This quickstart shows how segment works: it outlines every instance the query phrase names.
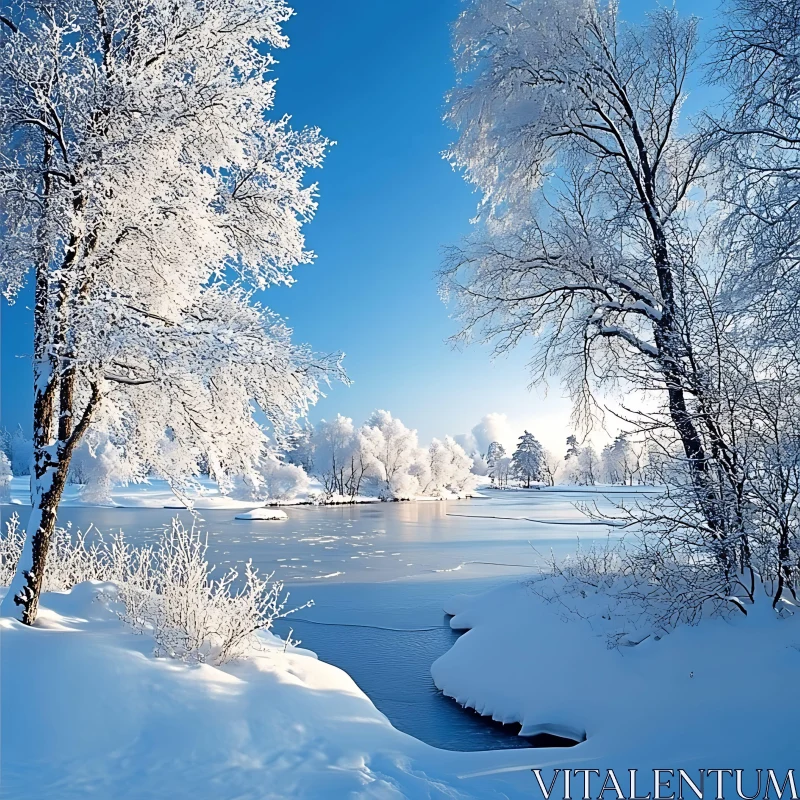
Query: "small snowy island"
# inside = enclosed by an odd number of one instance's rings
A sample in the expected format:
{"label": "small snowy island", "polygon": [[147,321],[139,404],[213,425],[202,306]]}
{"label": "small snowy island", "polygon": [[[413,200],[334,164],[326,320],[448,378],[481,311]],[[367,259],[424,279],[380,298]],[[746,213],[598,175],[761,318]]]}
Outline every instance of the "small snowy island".
{"label": "small snowy island", "polygon": [[288,516],[286,512],[277,508],[259,507],[248,511],[242,512],[236,515],[234,519],[241,520],[266,521],[278,521],[287,520]]}

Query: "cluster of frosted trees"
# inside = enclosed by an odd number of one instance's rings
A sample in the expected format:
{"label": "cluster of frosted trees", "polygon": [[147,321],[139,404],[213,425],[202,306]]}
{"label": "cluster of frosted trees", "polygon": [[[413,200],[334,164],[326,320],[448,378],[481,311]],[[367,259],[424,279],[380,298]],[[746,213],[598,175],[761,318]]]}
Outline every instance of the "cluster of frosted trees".
{"label": "cluster of frosted trees", "polygon": [[471,471],[472,461],[461,446],[448,436],[433,440],[428,448],[420,447],[416,431],[408,428],[388,411],[378,410],[360,427],[355,426],[352,419],[340,415],[329,421],[324,420],[314,427],[310,426],[295,440],[294,447],[286,456],[289,462],[300,467],[320,481],[328,498],[353,498],[363,495],[379,496],[384,499],[405,499],[421,496],[435,497],[468,492],[474,487],[474,476]]}
{"label": "cluster of frosted trees", "polygon": [[[284,455],[266,447],[244,470],[228,473],[212,473],[207,466],[201,470],[217,481],[224,493],[257,501],[285,501],[306,495],[313,489],[311,479],[317,479],[321,487],[323,500],[341,502],[361,496],[373,496],[385,499],[407,499],[419,496],[439,497],[470,492],[474,487],[473,461],[451,436],[433,440],[428,447],[421,447],[416,432],[387,411],[377,410],[360,428],[342,414],[314,426],[309,423],[289,441]],[[82,499],[91,503],[109,502],[113,485],[139,482],[147,477],[137,473],[125,456],[124,448],[110,440],[109,435],[90,430],[71,460],[68,481],[80,485]],[[17,475],[29,475],[31,444],[19,431],[13,434],[4,433],[0,461],[0,472],[6,463],[10,478],[12,462]],[[0,492],[3,485],[0,473]]]}
{"label": "cluster of frosted trees", "polygon": [[647,469],[648,463],[642,447],[633,445],[625,434],[621,433],[598,454],[592,444],[580,444],[574,434],[567,437],[567,453],[562,459],[544,448],[533,435],[526,431],[520,437],[513,455],[507,455],[505,447],[499,441],[492,442],[482,459],[487,465],[487,473],[493,486],[500,488],[508,488],[510,480],[526,488],[533,483],[543,483],[550,486],[557,484],[593,485],[628,485],[641,484],[653,477]]}
{"label": "cluster of frosted trees", "polygon": [[[800,57],[800,1],[726,0],[707,40],[700,42],[698,19],[658,6],[638,25],[622,22],[617,4],[594,0],[517,1],[468,0],[454,27],[455,62],[461,78],[449,98],[447,118],[458,133],[447,157],[483,195],[473,235],[451,251],[441,272],[442,292],[463,324],[460,337],[490,340],[500,353],[530,342],[536,379],[557,371],[574,399],[578,415],[588,422],[598,409],[597,392],[618,392],[626,398],[625,422],[647,446],[649,470],[672,487],[660,507],[641,512],[639,521],[652,537],[645,551],[652,560],[650,575],[691,564],[698,597],[753,598],[757,583],[767,588],[777,609],[785,598],[797,599],[800,576],[800,277]],[[687,87],[704,84],[725,101],[691,119],[685,114]],[[623,480],[631,465],[610,451],[608,465]],[[596,471],[588,453],[574,455],[586,480]]]}

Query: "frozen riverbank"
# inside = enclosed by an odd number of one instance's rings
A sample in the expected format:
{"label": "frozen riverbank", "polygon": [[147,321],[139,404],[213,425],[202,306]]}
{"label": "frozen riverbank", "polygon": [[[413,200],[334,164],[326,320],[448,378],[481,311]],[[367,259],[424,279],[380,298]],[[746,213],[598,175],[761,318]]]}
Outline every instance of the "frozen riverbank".
{"label": "frozen riverbank", "polygon": [[[105,497],[101,499],[85,494],[83,485],[67,484],[61,504],[61,508],[76,508],[183,509],[189,506],[198,511],[221,510],[242,511],[276,507],[339,506],[378,504],[382,502],[379,497],[359,495],[354,496],[326,495],[321,484],[315,480],[311,481],[308,491],[293,499],[264,501],[263,503],[237,495],[223,493],[215,481],[205,478],[198,479],[194,486],[187,488],[184,495],[178,496],[166,481],[153,478],[144,483],[111,486]],[[26,507],[30,505],[30,480],[26,475],[12,478],[9,488],[9,504]],[[446,493],[436,497],[421,496],[400,502],[438,502],[471,499],[486,499],[487,495],[475,490],[461,494]]]}
{"label": "frozen riverbank", "polygon": [[[520,722],[524,734],[545,731],[586,741],[561,755],[558,766],[576,768],[596,766],[626,775],[628,769],[684,768],[771,769],[786,771],[797,766],[797,743],[783,723],[800,715],[800,696],[795,687],[800,664],[800,612],[789,605],[779,615],[771,608],[771,598],[762,593],[746,616],[736,611],[724,618],[706,618],[696,626],[682,625],[663,637],[650,636],[637,645],[615,635],[632,630],[637,620],[615,618],[603,593],[564,596],[558,579],[509,582],[482,595],[453,597],[446,605],[454,629],[467,631],[432,667],[433,680],[442,691],[463,705],[502,722]],[[755,787],[748,784],[745,791],[753,796]]]}
{"label": "frozen riverbank", "polygon": [[152,657],[152,641],[127,630],[108,606],[95,598],[98,587],[83,583],[68,594],[46,594],[37,628],[29,629],[8,619],[2,620],[2,768],[4,797],[68,798],[263,798],[265,786],[271,797],[372,797],[453,796],[438,784],[460,770],[453,758],[396,731],[343,671],[319,661],[307,652],[289,649],[268,634],[245,662],[222,668],[189,665]]}
{"label": "frozen riverbank", "polygon": [[[288,583],[293,605],[315,600],[315,606],[302,612],[303,621],[291,619],[277,625],[283,636],[293,627],[295,636],[326,660],[347,670],[396,727],[438,747],[470,751],[522,745],[513,732],[492,726],[437,692],[430,676],[430,665],[456,641],[441,608],[453,593],[478,591],[501,582],[507,576],[530,574],[551,552],[564,556],[576,547],[578,539],[606,538],[605,526],[570,526],[562,523],[583,520],[572,504],[574,496],[522,491],[493,493],[494,497],[461,502],[397,503],[329,508],[303,506],[288,510],[288,521],[236,521],[231,510],[217,509],[201,512],[203,533],[208,535],[209,560],[223,569],[250,560],[263,573],[274,573]],[[175,511],[161,508],[93,508],[77,506],[61,508],[60,523],[84,530],[91,523],[106,534],[122,529],[131,543],[155,543]],[[6,506],[0,509],[5,520],[20,507]],[[530,523],[523,517],[534,517],[554,524]],[[192,521],[187,512],[179,512],[187,526]],[[403,631],[427,629],[412,635]]]}
{"label": "frozen riverbank", "polygon": [[[153,641],[132,634],[80,586],[73,595],[47,595],[41,627],[31,631],[6,621],[2,630],[2,707],[4,736],[3,790],[23,788],[26,775],[35,797],[262,797],[265,784],[278,796],[319,797],[539,797],[532,768],[710,767],[779,768],[793,755],[792,737],[769,725],[777,707],[797,713],[793,687],[800,635],[794,620],[711,620],[648,646],[609,651],[601,631],[582,621],[568,624],[524,584],[544,554],[566,555],[580,541],[606,538],[604,526],[569,525],[583,520],[572,504],[588,495],[513,492],[470,503],[400,504],[332,509],[298,508],[287,522],[235,522],[224,509],[203,513],[214,563],[240,563],[250,556],[261,570],[275,570],[290,583],[293,604],[314,598],[316,605],[279,626],[331,664],[270,639],[254,661],[222,668],[194,667],[152,656]],[[523,723],[527,729],[586,735],[586,741],[571,749],[504,749],[481,719],[436,692],[430,666],[439,655],[432,673],[443,690],[486,714]],[[61,520],[80,527],[92,519],[104,530],[123,528],[131,540],[152,541],[172,512],[162,509],[64,509]],[[443,614],[454,611],[453,628],[470,628],[457,640]],[[461,754],[427,746],[420,739],[454,750],[485,750]],[[46,728],[40,749],[25,745]]]}

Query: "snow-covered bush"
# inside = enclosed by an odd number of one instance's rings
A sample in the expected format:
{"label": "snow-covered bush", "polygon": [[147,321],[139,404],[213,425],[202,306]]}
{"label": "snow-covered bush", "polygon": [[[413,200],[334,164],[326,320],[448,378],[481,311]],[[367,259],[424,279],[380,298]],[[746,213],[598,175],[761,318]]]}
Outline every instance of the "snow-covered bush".
{"label": "snow-covered bush", "polygon": [[6,523],[6,529],[4,535],[0,535],[0,586],[6,586],[10,584],[12,578],[24,544],[24,533],[20,531],[18,514],[14,513]]}
{"label": "snow-covered bush", "polygon": [[275,458],[266,458],[261,463],[258,472],[264,497],[268,500],[281,501],[289,501],[308,491],[309,485],[309,478],[303,468],[297,465],[283,463]]}
{"label": "snow-covered bush", "polygon": [[258,630],[268,630],[275,620],[287,615],[288,593],[284,593],[282,581],[272,581],[272,575],[261,576],[248,560],[242,577],[235,567],[216,580],[211,578],[212,569],[207,560],[207,544],[195,527],[187,529],[180,520],[174,519],[171,527],[153,550],[150,568],[135,581],[124,581],[119,584],[118,596],[124,605],[123,619],[135,628],[149,633],[156,641],[158,654],[191,661],[209,661],[219,664],[241,657],[255,642],[254,635]]}
{"label": "snow-covered bush", "polygon": [[[45,591],[66,591],[77,583],[88,580],[110,580],[110,569],[112,565],[111,546],[107,547],[100,537],[96,542],[89,542],[93,530],[92,526],[84,532],[78,530],[73,537],[70,530],[60,527],[56,528],[51,542],[44,587]],[[7,586],[13,577],[17,562],[22,552],[26,532],[20,528],[18,514],[14,513],[6,523],[5,535],[0,536],[0,585]]]}
{"label": "snow-covered bush", "polygon": [[7,502],[10,497],[10,485],[13,475],[10,461],[5,452],[0,451],[0,502]]}
{"label": "snow-covered bush", "polygon": [[[210,661],[218,665],[243,656],[249,648],[257,644],[256,631],[270,629],[274,621],[296,610],[287,608],[288,596],[281,581],[272,581],[272,574],[263,576],[248,561],[242,575],[234,566],[219,578],[211,578],[214,568],[207,561],[207,544],[196,527],[187,528],[176,517],[156,545],[136,548],[129,544],[121,533],[106,539],[92,528],[74,533],[65,528],[56,528],[49,552],[44,591],[66,591],[79,583],[87,581],[113,582],[117,588],[106,595],[121,604],[120,618],[139,631],[155,638],[157,654],[189,661]],[[5,535],[0,536],[0,585],[9,585],[23,548],[24,534],[20,531],[18,517],[15,513],[7,523]]]}
{"label": "snow-covered bush", "polygon": [[651,636],[661,636],[681,625],[694,625],[707,616],[747,613],[755,602],[771,602],[771,583],[758,580],[752,588],[744,583],[750,579],[740,574],[733,579],[733,592],[711,559],[697,557],[697,549],[688,548],[680,552],[667,546],[664,542],[648,535],[627,544],[607,541],[604,545],[579,546],[576,551],[562,562],[552,558],[542,573],[531,581],[530,586],[536,594],[557,605],[565,620],[587,618],[587,604],[595,609],[591,613],[601,616],[609,647],[634,645]]}
{"label": "snow-covered bush", "polygon": [[374,412],[368,421],[359,431],[360,448],[364,458],[367,474],[378,482],[380,495],[387,499],[399,499],[413,497],[419,493],[421,489],[417,476],[411,472],[418,458],[418,443],[416,431],[408,428],[388,411],[379,410]]}

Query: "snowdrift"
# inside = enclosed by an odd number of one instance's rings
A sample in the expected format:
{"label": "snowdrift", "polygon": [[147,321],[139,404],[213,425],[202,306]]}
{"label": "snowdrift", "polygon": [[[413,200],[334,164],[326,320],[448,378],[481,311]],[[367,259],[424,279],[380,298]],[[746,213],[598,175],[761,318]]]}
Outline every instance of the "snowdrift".
{"label": "snowdrift", "polygon": [[800,693],[796,689],[800,665],[800,613],[777,615],[765,595],[744,615],[736,611],[726,618],[705,618],[696,626],[683,625],[657,640],[654,635],[634,646],[610,648],[608,634],[621,621],[610,618],[602,595],[588,595],[576,603],[580,618],[560,602],[557,591],[544,592],[541,583],[513,582],[478,597],[455,596],[446,608],[453,629],[467,631],[448,652],[434,663],[431,671],[436,686],[463,705],[501,722],[519,722],[525,735],[543,731],[585,742],[563,752],[559,766],[612,768],[627,776],[627,769],[683,768],[782,769],[797,768],[798,745],[788,723],[800,713]]}
{"label": "snowdrift", "polygon": [[[312,652],[289,646],[269,633],[259,633],[259,644],[245,660],[218,667],[153,657],[153,639],[135,633],[118,619],[112,599],[113,584],[82,583],[65,593],[45,593],[36,627],[28,628],[9,618],[0,618],[1,702],[3,745],[0,751],[3,797],[43,800],[126,800],[192,798],[199,800],[262,800],[266,797],[287,798],[501,798],[515,793],[515,777],[461,780],[458,776],[476,764],[475,754],[451,753],[434,749],[394,729],[345,672],[318,660]],[[477,763],[498,764],[489,753],[478,755]],[[519,789],[532,785],[529,773]]]}

